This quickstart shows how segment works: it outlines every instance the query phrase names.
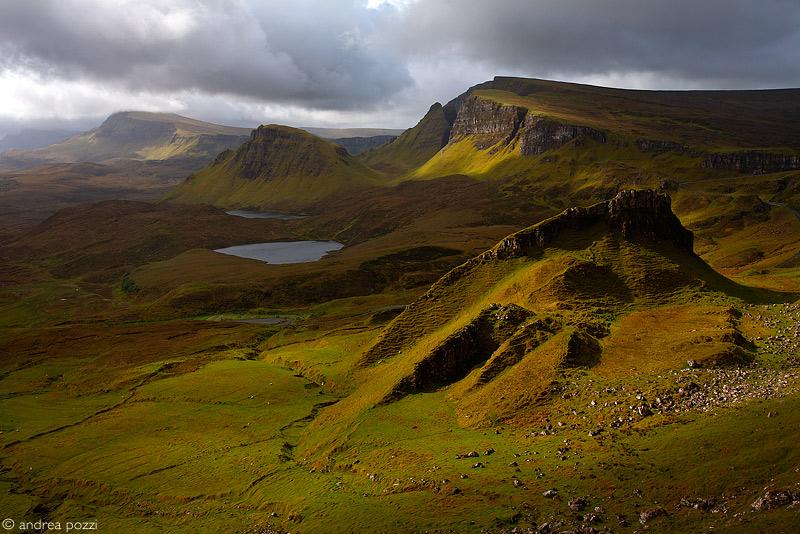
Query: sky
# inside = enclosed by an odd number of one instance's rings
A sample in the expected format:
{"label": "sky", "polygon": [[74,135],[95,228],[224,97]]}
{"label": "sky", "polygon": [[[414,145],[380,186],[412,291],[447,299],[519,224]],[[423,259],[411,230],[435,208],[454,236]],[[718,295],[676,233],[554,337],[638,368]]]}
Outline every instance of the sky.
{"label": "sky", "polygon": [[434,101],[446,102],[473,85],[502,74],[641,89],[766,88],[800,87],[800,0],[179,0],[0,0],[0,136],[27,127],[89,129],[113,112],[123,110],[166,111],[226,124],[248,126],[271,122],[302,126],[406,128],[415,124]]}

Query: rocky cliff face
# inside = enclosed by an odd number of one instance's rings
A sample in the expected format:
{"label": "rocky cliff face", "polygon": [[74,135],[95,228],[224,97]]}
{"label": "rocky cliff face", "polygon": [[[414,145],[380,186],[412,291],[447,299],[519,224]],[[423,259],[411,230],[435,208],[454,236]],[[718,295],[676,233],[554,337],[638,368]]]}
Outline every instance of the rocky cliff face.
{"label": "rocky cliff face", "polygon": [[456,109],[448,142],[454,142],[466,138],[471,138],[479,149],[486,149],[499,143],[505,146],[513,144],[518,146],[522,155],[539,155],[549,150],[559,148],[570,142],[581,143],[588,138],[600,143],[606,143],[606,135],[602,132],[587,126],[569,124],[535,114],[523,107],[508,105],[474,95],[468,95],[448,104],[452,113]]}
{"label": "rocky cliff face", "polygon": [[566,124],[542,117],[527,114],[520,133],[520,150],[523,155],[537,155],[549,150],[558,148],[574,140],[579,144],[586,139],[591,139],[599,143],[606,143],[606,135],[602,132],[589,127]]}
{"label": "rocky cliff face", "polygon": [[605,221],[612,231],[620,233],[624,238],[642,238],[654,241],[667,241],[693,254],[693,234],[682,225],[671,209],[671,200],[669,196],[652,190],[624,190],[611,199],[586,208],[580,207],[569,208],[557,216],[507,237],[486,253],[497,258],[509,258],[525,256],[546,247],[555,241],[561,232],[568,229],[582,229]]}
{"label": "rocky cliff face", "polygon": [[453,122],[449,137],[450,142],[458,141],[465,137],[473,137],[477,147],[483,149],[489,148],[499,142],[509,144],[517,134],[520,126],[524,121],[527,113],[525,108],[505,105],[489,100],[471,96],[465,100],[459,109]]}
{"label": "rocky cliff face", "polygon": [[660,140],[642,139],[640,138],[635,141],[637,146],[642,152],[661,153],[668,152],[687,153],[693,156],[701,155],[699,154],[701,153],[691,149],[689,146],[671,141]]}
{"label": "rocky cliff face", "polygon": [[703,163],[705,168],[728,170],[756,174],[765,174],[800,169],[800,155],[780,154],[756,151],[746,151],[744,152],[718,153],[708,154]]}

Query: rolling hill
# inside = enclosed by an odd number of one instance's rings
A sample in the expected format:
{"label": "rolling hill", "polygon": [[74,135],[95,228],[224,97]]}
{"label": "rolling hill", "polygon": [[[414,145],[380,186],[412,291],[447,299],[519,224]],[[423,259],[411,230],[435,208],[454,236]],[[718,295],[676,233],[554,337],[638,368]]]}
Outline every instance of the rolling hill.
{"label": "rolling hill", "polygon": [[8,150],[15,149],[21,150],[45,147],[73,136],[80,132],[68,130],[54,130],[26,129],[13,134],[7,134],[0,139],[0,153]]}
{"label": "rolling hill", "polygon": [[86,162],[102,163],[120,159],[145,160],[160,160],[177,159],[210,161],[221,151],[238,146],[248,138],[249,129],[217,125],[173,114],[132,111],[112,114],[99,127],[46,147],[32,150],[14,150],[6,152],[0,159],[0,167],[15,169],[50,163],[63,163]]}

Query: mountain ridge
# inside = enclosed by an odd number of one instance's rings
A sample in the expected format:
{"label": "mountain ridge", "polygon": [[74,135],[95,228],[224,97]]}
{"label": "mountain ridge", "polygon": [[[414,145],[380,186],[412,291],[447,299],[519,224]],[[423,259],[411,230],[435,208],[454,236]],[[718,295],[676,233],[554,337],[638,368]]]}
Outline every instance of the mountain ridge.
{"label": "mountain ridge", "polygon": [[146,161],[160,161],[172,159],[197,160],[201,164],[213,158],[220,151],[237,146],[243,142],[249,134],[249,129],[219,125],[168,113],[156,113],[136,111],[126,111],[112,114],[97,127],[46,147],[29,150],[12,150],[5,153],[0,160],[0,165],[14,169],[19,169],[48,163],[77,163],[81,162],[102,163],[123,159]]}

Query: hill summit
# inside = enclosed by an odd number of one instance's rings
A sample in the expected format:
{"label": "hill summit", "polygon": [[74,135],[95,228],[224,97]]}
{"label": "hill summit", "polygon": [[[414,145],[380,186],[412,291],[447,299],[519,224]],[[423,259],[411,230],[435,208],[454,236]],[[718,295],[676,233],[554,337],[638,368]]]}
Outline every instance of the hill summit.
{"label": "hill summit", "polygon": [[189,203],[206,203],[234,207],[279,207],[283,209],[296,209],[305,207],[333,193],[370,185],[376,181],[377,174],[358,162],[342,147],[322,139],[303,130],[279,125],[262,125],[251,133],[250,139],[236,150],[228,150],[219,154],[212,165],[194,174],[178,187],[169,199]]}

